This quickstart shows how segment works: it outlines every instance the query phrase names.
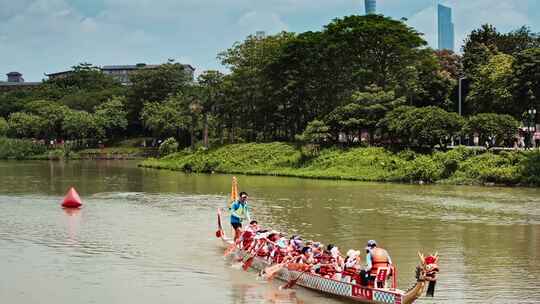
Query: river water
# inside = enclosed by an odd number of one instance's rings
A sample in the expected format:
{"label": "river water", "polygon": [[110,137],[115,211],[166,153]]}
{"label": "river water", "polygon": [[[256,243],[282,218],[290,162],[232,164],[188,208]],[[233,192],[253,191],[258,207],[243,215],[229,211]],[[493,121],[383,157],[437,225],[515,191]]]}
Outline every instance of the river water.
{"label": "river water", "polygon": [[[298,288],[280,292],[278,282],[269,283],[257,280],[255,272],[245,272],[224,259],[215,236],[216,209],[224,206],[231,179],[229,175],[199,175],[137,168],[134,162],[115,161],[37,162],[0,162],[0,303],[7,303],[226,303],[341,303],[345,301]],[[418,303],[540,303],[540,189],[402,185],[269,177],[239,176],[240,189],[249,192],[253,215],[264,225],[284,232],[301,234],[305,238],[338,245],[343,253],[350,248],[362,248],[368,239],[374,239],[389,251],[399,271],[398,285],[404,290],[414,282],[413,272],[418,260],[416,252],[439,252],[441,272],[434,299],[421,299]],[[76,186],[85,204],[81,211],[67,212],[58,206],[69,186]]]}

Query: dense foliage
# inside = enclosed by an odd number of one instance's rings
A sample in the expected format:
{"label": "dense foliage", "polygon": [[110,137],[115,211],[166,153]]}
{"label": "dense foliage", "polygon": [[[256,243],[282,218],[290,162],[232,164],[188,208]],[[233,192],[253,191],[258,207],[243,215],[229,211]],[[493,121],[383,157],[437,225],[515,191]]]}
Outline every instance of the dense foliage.
{"label": "dense foliage", "polygon": [[[540,109],[540,36],[525,27],[506,33],[500,33],[493,26],[485,25],[469,34],[463,47],[463,55],[429,49],[421,34],[404,22],[379,15],[353,16],[334,19],[320,30],[300,33],[281,32],[274,35],[251,35],[218,54],[218,58],[230,72],[202,71],[195,81],[189,78],[182,65],[171,60],[156,67],[142,68],[130,78],[130,84],[124,87],[89,63],[78,64],[66,77],[49,80],[36,90],[0,93],[0,133],[13,137],[52,140],[88,140],[114,143],[127,137],[150,136],[162,140],[173,137],[181,147],[202,145],[207,148],[217,144],[247,142],[296,141],[317,146],[389,146],[419,150],[445,149],[458,138],[480,136],[480,143],[490,146],[511,146],[517,141],[518,129],[525,121],[536,120],[523,114],[530,109]],[[459,88],[464,95],[462,117],[457,115]]]}

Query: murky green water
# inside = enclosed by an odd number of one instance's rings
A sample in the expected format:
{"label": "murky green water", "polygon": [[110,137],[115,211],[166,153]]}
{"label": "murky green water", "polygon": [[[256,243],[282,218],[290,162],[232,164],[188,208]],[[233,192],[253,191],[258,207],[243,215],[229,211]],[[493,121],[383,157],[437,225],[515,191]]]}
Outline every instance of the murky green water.
{"label": "murky green water", "polygon": [[[0,303],[260,303],[339,303],[343,301],[299,288],[293,291],[277,291],[279,284],[256,281],[256,273],[246,273],[225,262],[214,235],[216,208],[224,206],[225,196],[230,187],[230,175],[186,175],[181,173],[137,168],[133,162],[103,161],[99,162],[0,162]],[[423,186],[308,180],[286,178],[239,176],[240,188],[249,192],[255,216],[262,223],[276,229],[329,243],[336,243],[344,253],[350,248],[361,248],[367,239],[375,239],[390,252],[399,269],[399,287],[405,290],[412,282],[417,250],[428,252],[438,251],[441,256],[441,272],[435,299],[422,299],[418,303],[540,303],[540,189]],[[85,202],[84,209],[68,214],[58,206],[62,196],[71,184],[78,189]]]}

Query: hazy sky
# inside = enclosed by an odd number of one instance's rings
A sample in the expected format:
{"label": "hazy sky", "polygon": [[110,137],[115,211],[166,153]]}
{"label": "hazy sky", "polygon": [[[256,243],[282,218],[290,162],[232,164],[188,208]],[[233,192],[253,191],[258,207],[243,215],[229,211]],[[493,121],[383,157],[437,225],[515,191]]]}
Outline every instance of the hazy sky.
{"label": "hazy sky", "polygon": [[[0,80],[5,80],[4,74],[10,71],[20,71],[27,81],[37,81],[44,78],[43,74],[64,70],[80,62],[88,62],[98,65],[146,63],[160,63],[172,58],[183,63],[190,63],[199,71],[206,69],[223,69],[216,59],[216,54],[258,30],[274,33],[283,30],[297,32],[319,29],[336,17],[364,13],[364,0],[0,0]],[[457,50],[468,32],[484,23],[493,23],[500,31],[508,31],[527,24],[535,31],[540,32],[540,0],[440,0],[453,8]],[[410,24],[425,34],[425,38],[433,46],[435,29],[434,0],[378,0],[378,12],[396,18],[407,17]]]}

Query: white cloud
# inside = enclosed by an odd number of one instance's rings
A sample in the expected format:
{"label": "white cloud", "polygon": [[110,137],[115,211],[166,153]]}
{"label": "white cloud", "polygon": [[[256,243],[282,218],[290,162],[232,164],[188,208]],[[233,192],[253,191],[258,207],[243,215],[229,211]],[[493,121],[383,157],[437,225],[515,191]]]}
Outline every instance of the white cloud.
{"label": "white cloud", "polygon": [[95,19],[88,17],[89,18],[84,18],[81,22],[81,29],[82,31],[87,33],[92,32],[96,32],[98,29],[98,25],[95,20]]}
{"label": "white cloud", "polygon": [[263,30],[272,33],[287,30],[287,26],[281,19],[277,14],[269,12],[263,12],[251,11],[246,13],[240,17],[237,23],[243,28],[244,32],[251,33],[259,30]]}

